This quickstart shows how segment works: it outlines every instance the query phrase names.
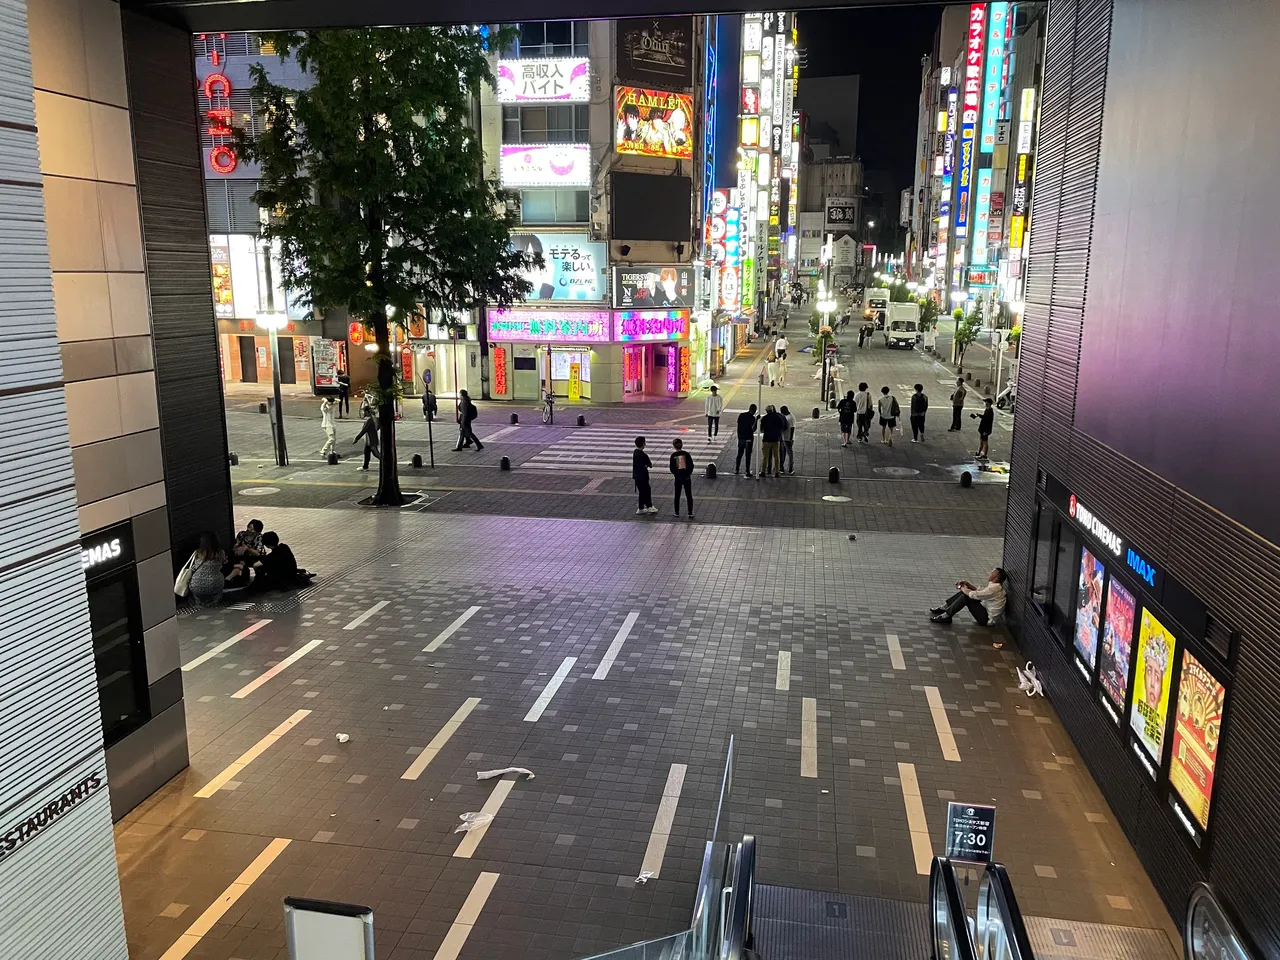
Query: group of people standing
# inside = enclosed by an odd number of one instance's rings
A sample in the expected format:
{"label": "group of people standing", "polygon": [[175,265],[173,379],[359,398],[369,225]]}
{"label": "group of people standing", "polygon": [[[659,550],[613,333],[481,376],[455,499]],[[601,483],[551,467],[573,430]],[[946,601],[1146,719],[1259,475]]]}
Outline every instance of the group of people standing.
{"label": "group of people standing", "polygon": [[757,416],[758,407],[754,403],[737,417],[737,451],[734,474],[741,475],[744,458],[746,463],[746,477],[754,477],[752,462],[756,432],[758,426],[762,445],[760,471],[760,477],[772,476],[779,477],[784,471],[794,475],[794,442],[796,419],[787,406],[783,405],[780,409],[771,404],[767,405],[763,416]]}
{"label": "group of people standing", "polygon": [[[881,387],[879,397],[873,396],[866,382],[860,382],[856,391],[850,390],[837,406],[843,448],[855,442],[869,443],[872,422],[877,416],[882,430],[882,443],[890,446],[902,412],[898,399],[887,385]],[[925,429],[929,400],[922,383],[915,383],[909,402],[909,418],[913,443],[925,443]],[[975,455],[979,459],[987,459],[989,455],[989,440],[994,422],[993,400],[984,396],[984,411],[980,414],[970,414],[978,420],[979,448]],[[958,378],[956,390],[951,394],[952,420],[949,432],[961,431],[962,412],[968,391],[962,378]]]}

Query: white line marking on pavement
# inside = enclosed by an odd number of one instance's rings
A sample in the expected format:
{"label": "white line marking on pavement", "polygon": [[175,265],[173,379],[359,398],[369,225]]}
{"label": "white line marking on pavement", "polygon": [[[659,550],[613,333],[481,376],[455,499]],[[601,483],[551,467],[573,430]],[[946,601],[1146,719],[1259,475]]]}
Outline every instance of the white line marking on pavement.
{"label": "white line marking on pavement", "polygon": [[790,687],[791,652],[787,651],[780,651],[778,657],[776,679],[776,690],[788,691]]}
{"label": "white line marking on pavement", "polygon": [[162,956],[160,960],[182,960],[194,949],[209,931],[256,881],[290,843],[290,839],[274,838],[266,847],[178,939]]}
{"label": "white line marking on pavement", "polygon": [[344,626],[343,630],[353,630],[362,624],[372,616],[380,611],[388,605],[390,601],[386,600],[381,600],[374,604],[373,606]]}
{"label": "white line marking on pavement", "polygon": [[592,679],[597,680],[606,678],[610,669],[616,660],[627,638],[639,615],[638,611],[633,611],[628,614],[613,640],[608,647],[602,660],[593,674]]}
{"label": "white line marking on pavement", "polygon": [[817,721],[816,698],[803,698],[802,713],[801,768],[801,776],[807,778],[817,778]]}
{"label": "white line marking on pavement", "polygon": [[659,876],[669,841],[675,815],[687,770],[687,764],[671,764],[671,766],[641,867],[641,874],[648,873],[655,878]]}
{"label": "white line marking on pavement", "polygon": [[924,691],[929,704],[930,710],[944,758],[949,761],[960,762],[961,758],[947,714],[939,690],[936,686],[925,686]]}
{"label": "white line marking on pavement", "polygon": [[432,960],[456,960],[500,876],[498,873],[481,872]]}
{"label": "white line marking on pavement", "polygon": [[436,650],[470,619],[474,614],[480,610],[481,606],[472,606],[460,615],[423,649],[423,652],[432,652]]}
{"label": "white line marking on pavement", "polygon": [[[491,818],[496,816],[499,810],[515,784],[514,780],[502,779],[496,783],[493,790],[479,812],[483,814],[488,814]],[[470,858],[487,832],[493,820],[490,820],[465,833],[453,856],[461,858]]]}
{"label": "white line marking on pavement", "polygon": [[461,724],[480,702],[480,698],[473,697],[467,699],[455,712],[413,762],[400,778],[407,780],[416,780],[457,730]]}
{"label": "white line marking on pavement", "polygon": [[886,640],[889,651],[892,668],[898,670],[902,670],[906,668],[899,639],[896,634],[886,634]]}
{"label": "white line marking on pavement", "polygon": [[484,442],[490,442],[498,438],[520,430],[520,426],[516,425],[510,425],[482,438]]}
{"label": "white line marking on pavement", "polygon": [[256,622],[227,640],[219,644],[180,667],[185,672],[192,670],[201,665],[241,640],[251,635],[260,629],[273,622],[271,619],[264,619]]}
{"label": "white line marking on pavement", "polygon": [[596,476],[589,480],[580,488],[575,492],[591,492],[597,490],[610,477],[604,476]]}
{"label": "white line marking on pavement", "polygon": [[899,762],[898,766],[900,782],[910,834],[917,873],[923,876],[929,876],[933,856],[927,821],[914,764]]}
{"label": "white line marking on pavement", "polygon": [[212,796],[277,741],[291,730],[304,718],[310,714],[311,710],[303,709],[297,711],[251,747],[194,795],[197,798],[208,798]]}
{"label": "white line marking on pavement", "polygon": [[309,642],[289,656],[275,665],[231,695],[232,699],[243,699],[314,649],[324,641],[321,637]]}
{"label": "white line marking on pavement", "polygon": [[567,657],[563,662],[541,693],[524,718],[524,722],[536,722],[541,716],[564,681],[576,662],[577,657]]}

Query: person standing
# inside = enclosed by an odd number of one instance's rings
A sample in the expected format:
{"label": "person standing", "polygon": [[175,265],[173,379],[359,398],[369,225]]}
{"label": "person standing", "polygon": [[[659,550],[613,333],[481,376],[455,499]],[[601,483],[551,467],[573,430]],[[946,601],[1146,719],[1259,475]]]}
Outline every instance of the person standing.
{"label": "person standing", "polygon": [[478,415],[478,410],[470,399],[468,390],[460,390],[459,395],[458,418],[460,427],[457,445],[453,449],[458,452],[465,447],[469,447],[474,443],[476,452],[484,450],[481,442],[474,432],[472,424]]}
{"label": "person standing", "polygon": [[[841,446],[846,447],[850,445],[854,422],[857,415],[857,405],[854,390],[849,390],[844,398],[837,404],[837,409],[840,431],[842,437]],[[861,437],[861,428],[859,424],[859,440]]]}
{"label": "person standing", "polygon": [[780,476],[780,445],[786,426],[786,419],[771,404],[766,406],[766,412],[761,421],[762,443],[762,464],[760,474],[762,478],[769,475],[771,468],[775,477]]}
{"label": "person standing", "polygon": [[989,460],[989,441],[994,421],[994,409],[992,397],[984,397],[984,409],[978,420],[978,430],[980,441],[979,449],[976,455],[979,460]]}
{"label": "person standing", "polygon": [[787,372],[787,365],[789,342],[784,334],[780,334],[774,345],[774,350],[778,365],[778,383],[783,386],[786,386]]}
{"label": "person standing", "polygon": [[859,382],[858,391],[854,394],[855,414],[857,425],[857,440],[864,443],[869,442],[869,434],[874,408],[873,398],[866,382]]}
{"label": "person standing", "polygon": [[350,375],[345,371],[340,371],[336,377],[338,388],[338,418],[344,418],[344,411],[349,415]]}
{"label": "person standing", "polygon": [[361,409],[364,420],[361,430],[353,440],[353,445],[363,438],[364,442],[364,460],[362,470],[368,470],[371,456],[375,459],[381,460],[378,436],[378,425],[372,414],[372,409],[366,405]]}
{"label": "person standing", "polygon": [[766,362],[769,385],[774,388],[777,384],[778,368],[778,362],[775,354],[771,353]]}
{"label": "person standing", "polygon": [[694,519],[694,511],[691,487],[691,478],[695,465],[693,459],[689,453],[683,450],[683,441],[677,438],[672,441],[674,451],[671,456],[669,466],[674,478],[674,511],[676,516],[680,516],[680,495],[683,490],[687,501],[689,519]]}
{"label": "person standing", "polygon": [[910,401],[910,420],[913,433],[913,443],[924,442],[925,423],[928,406],[928,396],[924,393],[922,384],[916,383]]}
{"label": "person standing", "polygon": [[718,389],[714,384],[710,389],[710,393],[704,402],[704,411],[707,421],[707,433],[708,439],[718,435],[719,422],[725,401],[718,393]]}
{"label": "person standing", "polygon": [[652,514],[658,512],[652,501],[652,494],[649,471],[652,466],[651,460],[644,449],[646,441],[642,435],[635,438],[635,448],[633,452],[633,477],[638,493],[638,504],[637,515]]}
{"label": "person standing", "polygon": [[735,476],[740,474],[744,454],[746,461],[746,477],[753,477],[752,466],[752,457],[757,419],[756,414],[757,408],[756,404],[751,404],[748,409],[739,415],[737,419],[737,440],[738,444],[737,455],[735,462]]}
{"label": "person standing", "polygon": [[890,393],[890,388],[886,385],[881,388],[881,395],[877,402],[880,424],[882,428],[882,443],[891,446],[893,432],[897,425],[897,419],[900,415],[900,408],[896,397]]}
{"label": "person standing", "polygon": [[336,428],[333,411],[335,405],[332,398],[326,396],[321,403],[322,426],[326,439],[320,453],[322,458],[327,459],[329,455],[335,453],[336,439]]}
{"label": "person standing", "polygon": [[429,386],[426,386],[422,401],[424,420],[433,423],[438,412],[438,404],[436,396]]}
{"label": "person standing", "polygon": [[957,378],[957,386],[950,398],[952,406],[952,423],[947,432],[956,432],[962,429],[961,420],[962,412],[967,395],[967,391],[963,378]]}
{"label": "person standing", "polygon": [[794,474],[794,438],[796,426],[796,419],[785,404],[779,409],[786,422],[786,427],[783,438],[782,459],[782,466],[789,475]]}

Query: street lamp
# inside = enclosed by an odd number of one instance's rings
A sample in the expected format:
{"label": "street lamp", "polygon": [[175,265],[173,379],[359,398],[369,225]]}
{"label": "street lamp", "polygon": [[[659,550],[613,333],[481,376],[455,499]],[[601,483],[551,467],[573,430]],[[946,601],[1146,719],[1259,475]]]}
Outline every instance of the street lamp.
{"label": "street lamp", "polygon": [[257,317],[257,324],[268,331],[270,347],[273,387],[273,397],[269,407],[270,418],[277,465],[284,466],[288,464],[288,457],[283,423],[280,384],[279,331],[288,324],[287,313],[260,313]]}
{"label": "street lamp", "polygon": [[867,227],[870,228],[874,228],[875,226],[875,220],[871,220],[867,222]]}

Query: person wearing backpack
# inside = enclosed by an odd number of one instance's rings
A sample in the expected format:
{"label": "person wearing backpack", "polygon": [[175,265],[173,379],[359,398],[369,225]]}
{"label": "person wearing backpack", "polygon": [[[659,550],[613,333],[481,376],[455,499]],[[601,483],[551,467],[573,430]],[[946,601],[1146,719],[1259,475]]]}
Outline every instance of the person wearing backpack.
{"label": "person wearing backpack", "polygon": [[890,388],[886,385],[881,388],[881,396],[877,402],[880,424],[882,428],[882,443],[891,446],[893,432],[897,424],[897,420],[901,413],[897,398],[890,393]]}
{"label": "person wearing backpack", "polygon": [[916,383],[914,387],[914,392],[910,399],[910,418],[913,435],[912,443],[924,442],[926,414],[928,407],[928,398],[921,383]]}
{"label": "person wearing backpack", "polygon": [[458,418],[460,427],[458,442],[454,450],[459,451],[466,447],[470,447],[473,441],[477,452],[484,450],[482,444],[472,428],[472,424],[478,415],[478,410],[472,402],[466,389],[459,392]]}
{"label": "person wearing backpack", "polygon": [[669,466],[675,482],[674,497],[674,508],[676,517],[680,516],[680,495],[683,490],[687,501],[689,519],[694,519],[694,512],[691,488],[691,478],[695,465],[693,459],[690,454],[682,449],[683,443],[681,439],[672,440],[674,451],[670,458]]}
{"label": "person wearing backpack", "polygon": [[850,437],[857,412],[854,390],[848,390],[845,398],[838,402],[837,409],[842,448],[849,446],[851,441]]}

